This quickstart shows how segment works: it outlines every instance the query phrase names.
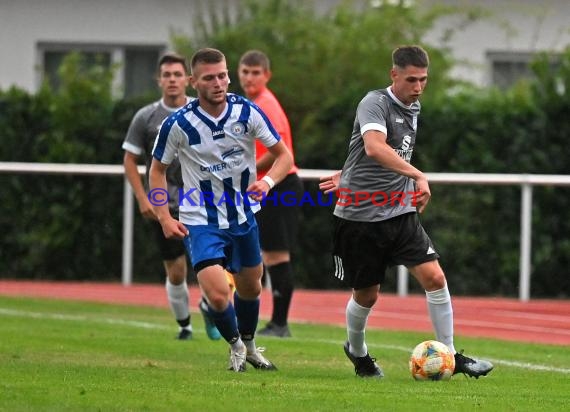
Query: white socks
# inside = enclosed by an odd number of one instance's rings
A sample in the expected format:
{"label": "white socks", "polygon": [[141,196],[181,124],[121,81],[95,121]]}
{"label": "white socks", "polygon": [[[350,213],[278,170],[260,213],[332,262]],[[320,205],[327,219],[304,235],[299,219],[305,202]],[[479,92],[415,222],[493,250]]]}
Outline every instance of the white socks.
{"label": "white socks", "polygon": [[437,340],[447,345],[453,354],[456,353],[453,342],[453,312],[450,295],[447,285],[444,288],[433,291],[425,291],[428,309]]}
{"label": "white socks", "polygon": [[[443,288],[435,291],[425,291],[428,309],[437,340],[448,346],[452,353],[456,353],[453,342],[453,312],[450,294],[447,285]],[[365,330],[368,317],[372,308],[367,308],[360,305],[351,297],[346,307],[346,320],[348,339],[350,346],[350,351],[355,357],[364,357],[368,352],[365,342]]]}
{"label": "white socks", "polygon": [[186,282],[176,285],[172,284],[167,277],[166,284],[166,288],[169,304],[174,315],[177,321],[184,320],[188,318],[190,314],[189,311],[189,294]]}
{"label": "white socks", "polygon": [[348,339],[350,346],[350,351],[355,357],[365,357],[368,352],[365,342],[365,329],[368,316],[372,308],[367,308],[360,305],[351,297],[346,307],[346,320]]}
{"label": "white socks", "polygon": [[248,354],[255,353],[256,349],[255,341],[253,339],[251,340],[247,340],[243,341],[247,349]]}
{"label": "white socks", "polygon": [[[240,351],[245,347],[247,352],[252,354],[255,350],[255,344],[253,340],[249,341],[244,341],[243,342],[241,338],[237,338],[236,342],[230,344],[232,350],[236,351]],[[250,351],[250,347],[253,345],[254,349]]]}

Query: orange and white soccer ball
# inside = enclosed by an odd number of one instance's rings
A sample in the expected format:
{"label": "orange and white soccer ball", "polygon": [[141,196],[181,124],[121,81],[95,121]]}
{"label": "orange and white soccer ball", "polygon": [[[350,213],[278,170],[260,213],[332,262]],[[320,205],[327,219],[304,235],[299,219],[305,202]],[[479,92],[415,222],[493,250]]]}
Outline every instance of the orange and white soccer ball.
{"label": "orange and white soccer ball", "polygon": [[453,374],[455,366],[455,359],[449,348],[444,344],[438,341],[432,340],[428,340],[417,345],[412,352],[409,362],[410,372],[415,380],[449,380]]}

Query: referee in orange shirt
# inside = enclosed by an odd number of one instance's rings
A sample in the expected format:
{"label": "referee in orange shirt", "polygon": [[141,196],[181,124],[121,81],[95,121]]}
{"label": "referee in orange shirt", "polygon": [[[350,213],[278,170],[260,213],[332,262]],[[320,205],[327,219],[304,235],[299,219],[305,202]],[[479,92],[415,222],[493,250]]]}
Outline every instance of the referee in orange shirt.
{"label": "referee in orange shirt", "polygon": [[[285,179],[274,187],[267,195],[268,199],[256,215],[259,228],[262,253],[264,266],[269,275],[271,282],[273,302],[273,308],[271,320],[264,328],[257,331],[257,335],[284,337],[291,336],[288,324],[288,314],[294,289],[293,272],[291,261],[291,250],[297,235],[299,215],[299,202],[302,196],[303,184],[297,173],[298,167],[294,164]],[[292,154],[294,154],[290,125],[287,116],[273,93],[266,87],[271,77],[270,60],[262,51],[250,50],[241,56],[238,68],[239,81],[246,97],[262,109]],[[256,141],[256,162],[259,180],[273,163],[273,157],[264,146]],[[287,203],[281,201],[281,195],[286,193]]]}

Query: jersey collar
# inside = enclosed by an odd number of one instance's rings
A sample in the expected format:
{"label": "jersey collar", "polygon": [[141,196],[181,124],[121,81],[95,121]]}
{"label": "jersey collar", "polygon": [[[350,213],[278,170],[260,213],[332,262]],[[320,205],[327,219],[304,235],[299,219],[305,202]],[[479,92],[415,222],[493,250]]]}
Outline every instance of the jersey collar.
{"label": "jersey collar", "polygon": [[417,106],[417,102],[414,102],[408,106],[409,105],[406,105],[398,99],[392,91],[392,86],[387,87],[387,91],[389,95],[397,104],[403,108],[407,109],[411,109]]}
{"label": "jersey collar", "polygon": [[159,102],[162,107],[166,110],[170,112],[174,112],[178,110],[188,104],[191,100],[192,99],[188,96],[186,96],[185,103],[180,107],[171,107],[166,105],[163,98],[161,98]]}

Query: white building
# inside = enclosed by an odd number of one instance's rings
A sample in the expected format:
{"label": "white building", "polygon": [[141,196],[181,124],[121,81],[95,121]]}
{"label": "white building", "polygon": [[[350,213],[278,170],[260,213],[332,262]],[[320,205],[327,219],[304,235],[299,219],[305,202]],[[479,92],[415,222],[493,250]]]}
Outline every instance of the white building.
{"label": "white building", "polygon": [[479,85],[488,85],[495,84],[501,86],[512,84],[518,76],[528,74],[528,63],[536,52],[545,51],[555,54],[561,52],[570,45],[570,0],[428,0],[429,3],[450,5],[477,6],[489,11],[489,16],[473,23],[468,23],[464,18],[456,17],[442,20],[426,40],[430,44],[441,45],[440,38],[447,28],[464,28],[456,31],[448,44],[455,58],[464,62],[453,70],[452,74],[459,78],[469,80]]}
{"label": "white building", "polygon": [[[159,54],[168,49],[172,31],[191,37],[194,15],[209,7],[237,6],[239,0],[162,0],[0,0],[0,90],[14,85],[32,92],[37,90],[45,72],[53,74],[65,53],[71,50],[104,54],[109,62],[120,63],[121,70],[118,74],[117,81],[128,95],[153,87],[152,74]],[[570,42],[570,0],[354,0],[355,7],[366,4],[379,6],[384,2],[398,1],[419,7],[440,4],[486,7],[493,16],[474,23],[466,24],[464,19],[457,17],[443,19],[424,42],[437,47],[449,46],[455,57],[463,62],[452,71],[456,77],[468,80],[480,85],[507,84],[526,70],[526,64],[535,51],[546,50],[560,53]],[[315,0],[318,8],[324,11],[342,0]],[[442,37],[450,27],[456,31],[450,41],[442,42]]]}

